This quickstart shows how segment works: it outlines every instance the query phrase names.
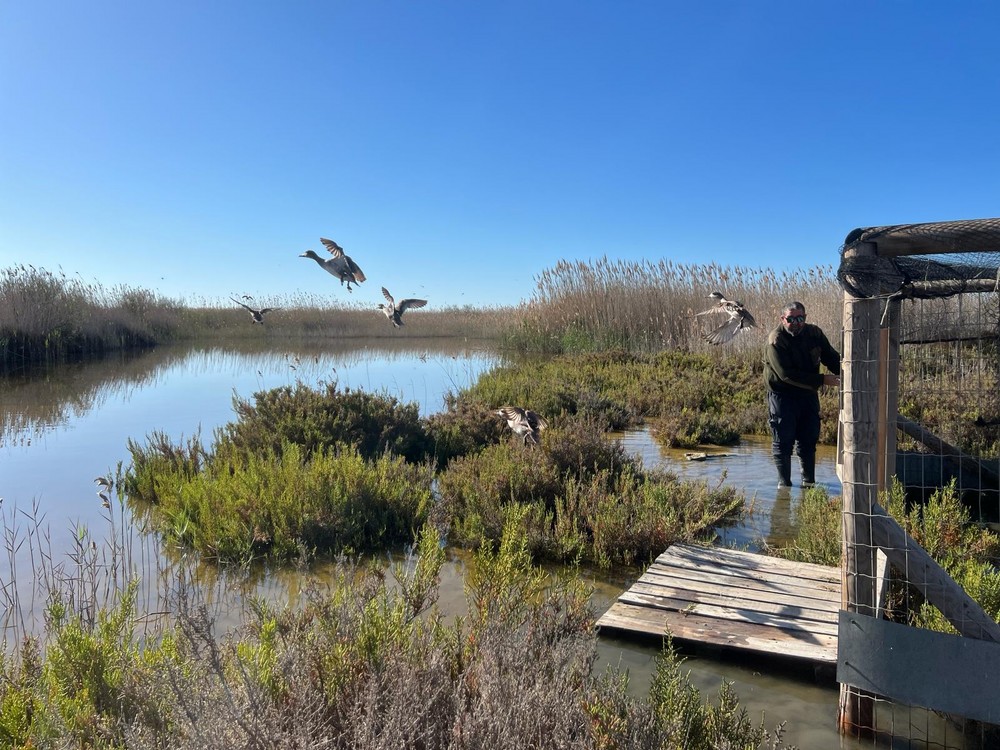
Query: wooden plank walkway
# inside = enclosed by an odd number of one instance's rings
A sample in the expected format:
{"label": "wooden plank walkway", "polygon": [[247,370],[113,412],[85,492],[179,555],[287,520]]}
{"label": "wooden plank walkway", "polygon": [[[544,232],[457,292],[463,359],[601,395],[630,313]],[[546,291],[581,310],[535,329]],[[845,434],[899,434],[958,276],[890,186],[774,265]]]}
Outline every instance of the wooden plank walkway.
{"label": "wooden plank walkway", "polygon": [[600,629],[663,636],[668,629],[674,638],[825,664],[836,664],[838,615],[841,604],[840,568],[795,562],[736,550],[675,544],[662,553],[644,575],[596,621]]}

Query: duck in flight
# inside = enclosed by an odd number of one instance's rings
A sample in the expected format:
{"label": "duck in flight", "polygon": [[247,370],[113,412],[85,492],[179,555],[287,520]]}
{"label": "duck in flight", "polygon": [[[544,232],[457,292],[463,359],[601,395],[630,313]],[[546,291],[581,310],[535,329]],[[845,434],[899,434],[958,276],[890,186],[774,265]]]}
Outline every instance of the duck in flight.
{"label": "duck in flight", "polygon": [[231,297],[230,299],[234,302],[247,310],[250,314],[254,324],[264,324],[263,315],[272,311],[280,309],[276,307],[256,308],[247,305],[242,302]]}
{"label": "duck in flight", "polygon": [[342,247],[332,240],[320,237],[320,241],[330,253],[332,257],[328,259],[323,259],[312,250],[308,250],[299,256],[313,259],[325,270],[338,278],[342,285],[346,282],[348,292],[352,291],[351,284],[360,284],[366,280],[366,276],[350,256],[346,255]]}
{"label": "duck in flight", "polygon": [[547,421],[542,417],[532,410],[514,406],[505,406],[494,412],[499,416],[503,417],[512,431],[518,436],[522,438],[523,444],[527,445],[529,441],[533,444],[538,444],[540,431],[547,427]]}
{"label": "duck in flight", "polygon": [[707,296],[717,302],[711,308],[695,314],[698,316],[715,313],[724,313],[728,315],[727,321],[703,337],[706,341],[714,345],[724,344],[732,340],[739,331],[755,327],[756,323],[754,318],[741,302],[727,299],[721,293],[716,291]]}
{"label": "duck in flight", "polygon": [[427,303],[427,300],[407,298],[402,300],[397,304],[392,296],[384,286],[381,290],[388,304],[380,304],[379,307],[393,325],[398,328],[403,325],[402,316],[407,309],[424,307]]}

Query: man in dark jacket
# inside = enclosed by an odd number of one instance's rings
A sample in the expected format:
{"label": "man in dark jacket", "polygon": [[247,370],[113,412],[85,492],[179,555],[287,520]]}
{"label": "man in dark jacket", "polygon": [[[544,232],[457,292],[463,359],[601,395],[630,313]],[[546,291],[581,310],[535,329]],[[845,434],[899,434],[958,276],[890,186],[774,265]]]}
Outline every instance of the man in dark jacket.
{"label": "man in dark jacket", "polygon": [[[806,323],[806,312],[803,304],[795,300],[784,308],[779,324],[768,336],[764,371],[768,395],[769,421],[772,433],[772,451],[779,478],[779,487],[791,487],[791,457],[794,446],[799,457],[803,486],[815,484],[815,452],[820,430],[819,388],[825,385],[836,386],[840,385],[841,358],[818,326]],[[821,363],[829,370],[828,374],[820,374]]]}

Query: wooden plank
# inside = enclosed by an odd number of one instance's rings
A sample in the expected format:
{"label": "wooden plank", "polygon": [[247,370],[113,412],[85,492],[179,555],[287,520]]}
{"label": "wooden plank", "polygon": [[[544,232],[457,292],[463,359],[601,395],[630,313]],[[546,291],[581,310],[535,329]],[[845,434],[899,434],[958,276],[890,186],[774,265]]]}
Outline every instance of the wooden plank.
{"label": "wooden plank", "polygon": [[597,627],[650,635],[662,635],[668,626],[675,638],[830,664],[836,661],[837,614],[840,606],[839,572],[836,568],[792,561],[737,550],[675,544],[658,557],[645,573],[598,619]]}
{"label": "wooden plank", "polygon": [[773,655],[824,663],[836,663],[836,637],[770,628],[736,622],[724,622],[695,615],[636,607],[615,603],[598,621],[598,627],[661,637],[668,632],[679,639]]}
{"label": "wooden plank", "polygon": [[978,459],[965,453],[955,446],[938,437],[922,426],[902,416],[897,416],[897,425],[899,430],[928,448],[933,454],[950,456],[958,461],[963,469],[977,476],[983,476],[995,485],[1000,483],[1000,477],[995,470]]}
{"label": "wooden plank", "polygon": [[799,617],[789,613],[784,616],[776,609],[768,612],[768,608],[748,609],[689,602],[685,600],[671,599],[643,594],[630,590],[619,597],[618,603],[630,604],[646,608],[697,614],[719,620],[728,620],[756,624],[770,628],[836,635],[838,629],[834,618],[824,621]]}
{"label": "wooden plank", "polygon": [[681,587],[717,586],[732,589],[746,589],[753,592],[785,594],[819,600],[840,602],[840,588],[839,584],[798,579],[791,582],[779,579],[770,579],[763,574],[752,577],[741,576],[728,573],[716,573],[691,567],[666,568],[653,566],[642,575],[639,580],[652,584],[659,583]]}
{"label": "wooden plank", "polygon": [[679,589],[674,587],[653,585],[637,582],[627,593],[683,602],[682,607],[692,603],[706,604],[767,612],[788,614],[793,613],[802,618],[827,622],[836,622],[839,603],[829,603],[825,605],[793,596],[779,595],[769,598],[760,598],[753,596],[737,596],[730,593],[703,589],[685,588]]}
{"label": "wooden plank", "polygon": [[712,550],[684,545],[674,545],[656,558],[656,563],[665,565],[693,562],[699,566],[744,572],[765,571],[768,576],[783,576],[839,582],[839,575],[836,567],[796,561],[761,554],[728,549]]}

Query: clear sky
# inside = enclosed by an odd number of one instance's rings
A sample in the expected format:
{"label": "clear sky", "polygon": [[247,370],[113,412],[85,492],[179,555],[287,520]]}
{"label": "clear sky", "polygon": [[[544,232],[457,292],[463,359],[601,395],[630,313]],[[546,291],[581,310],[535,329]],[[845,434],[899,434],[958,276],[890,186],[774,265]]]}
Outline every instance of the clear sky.
{"label": "clear sky", "polygon": [[[232,2],[228,0],[16,0],[0,4],[0,268],[25,262],[110,286],[143,287],[193,304],[245,293],[259,298],[305,294],[376,305],[383,284],[397,297],[424,296],[432,306],[513,304],[531,296],[537,275],[561,259],[625,258],[787,269],[838,263],[838,250],[849,230],[862,226],[1000,216],[1000,45],[1000,3],[957,2],[572,0],[391,0]],[[369,277],[353,294],[299,253],[311,248],[325,255],[319,236],[336,239]]]}

